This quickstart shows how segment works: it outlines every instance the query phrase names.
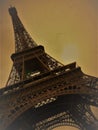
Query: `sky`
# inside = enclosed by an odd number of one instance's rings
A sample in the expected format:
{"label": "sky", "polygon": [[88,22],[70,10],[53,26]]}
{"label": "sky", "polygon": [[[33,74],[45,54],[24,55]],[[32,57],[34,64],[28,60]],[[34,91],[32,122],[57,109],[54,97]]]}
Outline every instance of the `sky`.
{"label": "sky", "polygon": [[[11,59],[10,58],[11,54],[14,53],[15,47],[14,35],[13,28],[10,15],[9,16],[8,9],[11,5],[16,7],[19,16],[26,29],[35,41],[40,45],[40,44],[44,46],[47,53],[49,54],[64,64],[68,64],[72,62],[76,61],[78,66],[81,66],[82,71],[87,74],[89,75],[96,76],[98,77],[98,0],[20,0],[0,0],[0,88],[4,87],[8,78],[11,69],[12,63]],[[58,129],[60,130],[67,130],[63,127]]]}

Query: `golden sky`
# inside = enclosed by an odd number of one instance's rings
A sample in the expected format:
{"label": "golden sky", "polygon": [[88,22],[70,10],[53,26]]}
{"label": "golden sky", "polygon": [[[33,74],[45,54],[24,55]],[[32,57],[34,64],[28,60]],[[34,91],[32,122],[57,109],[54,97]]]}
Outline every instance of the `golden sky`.
{"label": "golden sky", "polygon": [[[11,5],[15,6],[18,12],[18,14],[24,25],[27,30],[33,38],[37,43],[43,45],[48,53],[52,56],[57,59],[61,62],[65,64],[75,61],[76,61],[79,66],[81,66],[82,69],[84,73],[98,77],[98,0],[0,0],[0,87],[4,87],[11,69],[12,63],[10,56],[14,51],[14,37],[13,28],[10,15],[9,15],[8,11],[8,7]],[[64,126],[60,129],[59,127],[59,130],[64,130]]]}

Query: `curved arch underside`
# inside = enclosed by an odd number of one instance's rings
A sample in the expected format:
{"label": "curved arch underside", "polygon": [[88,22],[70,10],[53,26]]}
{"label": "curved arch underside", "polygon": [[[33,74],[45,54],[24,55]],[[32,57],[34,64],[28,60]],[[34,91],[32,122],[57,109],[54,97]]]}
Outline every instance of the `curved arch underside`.
{"label": "curved arch underside", "polygon": [[78,95],[65,95],[67,96],[62,95],[64,96],[59,96],[55,101],[37,108],[32,107],[19,116],[6,130],[42,130],[51,130],[56,127],[59,126],[65,125],[66,126],[72,126],[77,128],[81,130],[97,130],[97,125],[96,127],[97,121],[94,116],[90,109],[90,106],[86,104],[82,98],[82,96]]}
{"label": "curved arch underside", "polygon": [[72,126],[73,127],[69,126],[67,126],[61,125],[63,126],[59,126],[53,129],[54,130],[79,130],[79,129]]}

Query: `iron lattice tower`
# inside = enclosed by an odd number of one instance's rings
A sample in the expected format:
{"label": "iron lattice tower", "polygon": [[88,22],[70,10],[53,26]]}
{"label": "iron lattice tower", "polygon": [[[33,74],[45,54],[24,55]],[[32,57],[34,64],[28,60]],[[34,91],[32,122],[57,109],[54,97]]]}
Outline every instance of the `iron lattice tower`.
{"label": "iron lattice tower", "polygon": [[61,125],[65,125],[77,127],[81,130],[98,130],[98,122],[91,110],[91,105],[98,107],[98,78],[87,75],[82,72],[80,67],[77,67],[75,62],[67,65],[62,64],[50,56],[45,52],[44,47],[35,43],[25,29],[19,18],[15,7],[10,7],[9,12],[11,16],[13,24],[15,37],[15,49],[16,51],[11,57],[13,61],[13,66],[10,74],[8,80],[6,87],[0,90],[0,129],[3,130],[51,130],[56,127]]}

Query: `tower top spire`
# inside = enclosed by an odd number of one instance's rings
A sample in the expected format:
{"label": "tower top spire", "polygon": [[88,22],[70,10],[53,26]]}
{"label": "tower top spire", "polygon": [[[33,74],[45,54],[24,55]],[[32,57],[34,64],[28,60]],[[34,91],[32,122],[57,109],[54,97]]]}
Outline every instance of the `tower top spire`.
{"label": "tower top spire", "polygon": [[35,42],[28,33],[25,28],[18,16],[18,14],[16,8],[14,6],[10,6],[9,11],[9,13],[11,16],[14,29],[15,41],[15,51],[18,52],[26,50],[30,48],[33,48],[37,46],[37,44]]}
{"label": "tower top spire", "polygon": [[11,5],[10,6],[9,11],[10,15],[13,15],[11,16],[17,15],[17,11],[15,7]]}

